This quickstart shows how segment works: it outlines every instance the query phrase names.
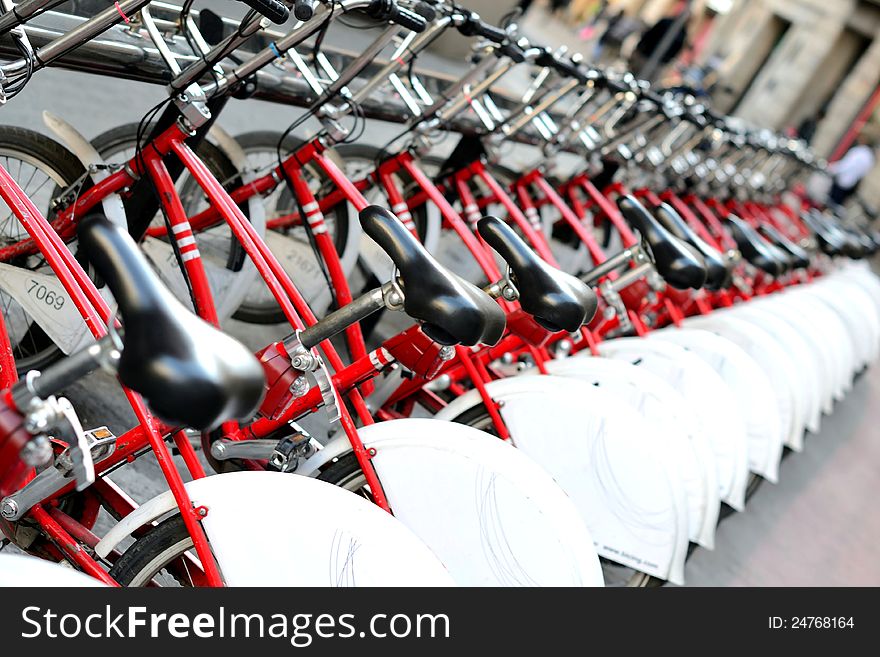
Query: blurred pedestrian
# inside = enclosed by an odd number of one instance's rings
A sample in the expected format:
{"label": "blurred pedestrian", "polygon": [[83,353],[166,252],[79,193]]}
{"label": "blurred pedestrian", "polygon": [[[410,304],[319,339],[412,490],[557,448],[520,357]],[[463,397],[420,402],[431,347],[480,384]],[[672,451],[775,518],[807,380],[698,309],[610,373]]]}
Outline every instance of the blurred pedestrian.
{"label": "blurred pedestrian", "polygon": [[525,15],[531,7],[533,0],[519,0],[518,7],[520,11],[520,15]]}
{"label": "blurred pedestrian", "polygon": [[687,43],[687,24],[690,17],[690,9],[688,0],[682,0],[670,13],[659,20],[652,26],[644,32],[634,50],[630,62],[630,69],[640,77],[651,80],[658,71],[678,56]]}
{"label": "blurred pedestrian", "polygon": [[619,39],[615,44],[616,31],[620,22],[625,18],[625,12],[621,9],[607,17],[606,27],[597,40],[593,52],[593,59],[596,63],[601,60],[604,50],[609,44],[613,44],[619,47],[620,44]]}
{"label": "blurred pedestrian", "polygon": [[550,0],[550,8],[552,14],[557,15],[567,9],[571,1],[572,0]]}
{"label": "blurred pedestrian", "polygon": [[843,205],[856,189],[859,183],[874,167],[876,163],[876,143],[866,135],[860,135],[855,145],[840,159],[828,165],[828,171],[834,175],[831,189],[829,193],[829,201],[836,205]]}
{"label": "blurred pedestrian", "polygon": [[818,126],[825,117],[826,113],[825,109],[821,109],[815,114],[809,116],[803,120],[797,129],[797,137],[805,142],[810,146],[817,130]]}

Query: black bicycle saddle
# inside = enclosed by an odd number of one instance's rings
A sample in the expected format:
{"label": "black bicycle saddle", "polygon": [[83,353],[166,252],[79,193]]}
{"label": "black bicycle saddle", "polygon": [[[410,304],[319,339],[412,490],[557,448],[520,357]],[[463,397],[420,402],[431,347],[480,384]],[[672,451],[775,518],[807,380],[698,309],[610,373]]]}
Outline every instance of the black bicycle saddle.
{"label": "black bicycle saddle", "polygon": [[812,232],[815,237],[821,251],[827,255],[834,256],[842,254],[845,248],[844,239],[828,230],[826,226],[816,219],[812,212],[802,212],[801,217],[803,221]]}
{"label": "black bicycle saddle", "polygon": [[78,228],[79,244],[88,260],[114,295],[124,327],[123,348],[118,368],[118,377],[124,385],[141,394],[155,413],[167,422],[208,431],[226,420],[250,418],[262,399],[265,380],[263,370],[255,356],[238,341],[224,334],[188,311],[161,282],[127,232],[100,215],[92,215],[82,220]]}
{"label": "black bicycle saddle", "polygon": [[503,258],[510,268],[513,282],[519,292],[519,301],[522,309],[548,330],[554,332],[564,331],[573,332],[586,322],[591,320],[596,311],[598,302],[597,297],[590,287],[577,278],[561,271],[542,260],[506,223],[493,216],[486,216],[478,221],[478,233]]}
{"label": "black bicycle saddle", "polygon": [[421,322],[423,331],[436,342],[445,345],[495,344],[502,336],[506,324],[505,313],[495,301],[479,288],[454,274],[438,263],[391,212],[377,205],[370,205],[359,212],[362,228],[392,259],[400,275],[400,283],[404,293],[404,313]]}
{"label": "black bicycle saddle", "polygon": [[801,247],[792,241],[773,226],[762,224],[759,228],[759,232],[776,247],[788,254],[795,269],[804,269],[810,266],[810,255]]}
{"label": "black bicycle saddle", "polygon": [[624,217],[630,225],[640,233],[644,241],[648,244],[658,272],[669,285],[676,289],[699,288],[705,283],[707,274],[706,269],[699,256],[677,239],[657,221],[637,199],[630,195],[626,195],[617,202]]}
{"label": "black bicycle saddle", "polygon": [[729,286],[732,278],[732,272],[721,253],[702,239],[670,204],[663,203],[655,209],[656,217],[675,237],[692,246],[701,255],[707,271],[704,287],[711,290],[718,290]]}
{"label": "black bicycle saddle", "polygon": [[871,255],[876,252],[876,247],[871,237],[857,227],[848,227],[843,230],[855,240],[859,246],[861,253],[857,257],[861,258]]}
{"label": "black bicycle saddle", "polygon": [[835,226],[817,211],[810,211],[802,214],[802,218],[815,235],[822,251],[828,255],[833,256],[842,255],[855,258],[861,256],[861,248],[852,238]]}
{"label": "black bicycle saddle", "polygon": [[787,257],[765,240],[745,221],[733,214],[729,214],[727,218],[728,225],[739,250],[744,258],[755,267],[774,277],[781,275],[788,270],[789,266]]}

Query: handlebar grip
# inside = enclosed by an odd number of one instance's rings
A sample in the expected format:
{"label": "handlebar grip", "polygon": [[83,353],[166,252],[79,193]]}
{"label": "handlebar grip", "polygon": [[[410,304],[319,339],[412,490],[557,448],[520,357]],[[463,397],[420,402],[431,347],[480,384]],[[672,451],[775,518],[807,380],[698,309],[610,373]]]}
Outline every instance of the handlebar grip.
{"label": "handlebar grip", "polygon": [[396,24],[413,32],[420,33],[426,29],[427,25],[426,19],[420,14],[403,7],[395,5],[387,12],[387,19]]}
{"label": "handlebar grip", "polygon": [[413,11],[424,18],[427,22],[431,22],[436,19],[437,13],[435,9],[427,2],[423,1],[418,3],[413,7]]}
{"label": "handlebar grip", "polygon": [[466,18],[464,22],[458,27],[459,32],[465,36],[477,36],[485,38],[497,44],[503,44],[508,38],[507,32],[503,29],[485,22],[481,19],[478,13],[462,8],[458,8]]}
{"label": "handlebar grip", "polygon": [[508,42],[500,45],[497,50],[500,55],[508,57],[515,63],[523,63],[525,60],[525,50],[516,44]]}
{"label": "handlebar grip", "polygon": [[588,77],[580,68],[577,64],[568,59],[559,59],[550,50],[546,50],[535,58],[534,63],[539,66],[543,67],[552,68],[562,75],[573,77],[584,83],[588,82]]}
{"label": "handlebar grip", "polygon": [[642,98],[654,103],[662,108],[666,103],[666,102],[663,96],[649,89],[642,89],[640,93]]}
{"label": "handlebar grip", "polygon": [[556,59],[555,58],[550,50],[545,48],[534,58],[534,64],[538,66],[547,68],[555,66]]}
{"label": "handlebar grip", "polygon": [[683,113],[683,118],[699,128],[704,128],[709,124],[709,120],[704,114],[688,110]]}
{"label": "handlebar grip", "polygon": [[630,92],[634,89],[626,82],[622,80],[609,78],[606,76],[604,84],[610,90],[614,92],[621,92],[623,93]]}
{"label": "handlebar grip", "polygon": [[579,80],[581,83],[586,84],[588,80],[588,76],[584,73],[576,63],[568,59],[556,59],[554,65],[555,70],[561,74]]}
{"label": "handlebar grip", "polygon": [[495,43],[500,44],[507,40],[508,36],[507,32],[501,28],[477,19],[471,23],[473,35],[485,38]]}
{"label": "handlebar grip", "polygon": [[314,13],[315,8],[317,4],[317,0],[295,0],[294,7],[294,15],[297,20],[304,22],[310,20]]}
{"label": "handlebar grip", "polygon": [[284,4],[278,0],[240,0],[257,12],[274,23],[278,25],[284,24],[288,19],[290,14],[290,9]]}

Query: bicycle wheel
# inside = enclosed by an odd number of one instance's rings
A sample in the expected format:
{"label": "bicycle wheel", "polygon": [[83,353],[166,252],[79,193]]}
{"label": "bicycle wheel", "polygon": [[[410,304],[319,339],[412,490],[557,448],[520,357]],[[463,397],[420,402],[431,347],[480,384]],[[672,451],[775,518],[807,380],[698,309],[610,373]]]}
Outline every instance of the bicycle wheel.
{"label": "bicycle wheel", "polygon": [[[286,183],[282,180],[275,188],[260,199],[266,211],[266,222],[272,229],[265,237],[274,255],[278,257],[314,311],[320,315],[330,306],[331,302],[328,286],[321,270],[320,256],[313,249],[306,230],[300,222],[286,224],[284,219],[300,212],[297,204]],[[248,170],[258,177],[267,174],[278,165],[277,147],[282,134],[272,131],[254,131],[237,136],[236,140],[246,155]],[[256,324],[272,324],[286,321],[280,308],[268,288],[261,280],[256,280],[234,314],[235,319]],[[324,223],[342,262],[346,275],[352,270],[357,254],[357,236],[350,226],[350,215],[346,204],[341,204],[324,214]],[[313,194],[319,199],[334,188],[315,165],[306,165],[303,172]],[[302,142],[290,136],[285,141],[282,152],[286,154],[298,148]]]}
{"label": "bicycle wheel", "polygon": [[159,523],[138,539],[126,550],[109,571],[110,576],[124,586],[139,587],[154,583],[166,586],[193,586],[192,578],[186,579],[187,572],[182,559],[187,552],[193,549],[193,542],[181,516],[177,514],[166,519]]}
{"label": "bicycle wheel", "polygon": [[[63,146],[45,135],[23,128],[0,126],[0,163],[49,222],[53,220],[59,195],[69,190],[77,194],[91,186],[91,182],[79,160]],[[7,277],[0,277],[0,303],[18,371],[22,373],[32,369],[41,369],[63,356],[62,350],[37,322],[33,314],[11,296]],[[0,200],[0,248],[13,246],[30,237],[11,209]],[[54,274],[41,253],[9,257],[3,260],[3,264],[54,278]],[[47,310],[53,312],[61,310],[57,303],[47,305]],[[42,289],[38,284],[27,293],[35,296]],[[76,249],[74,240],[67,245],[75,253]],[[42,298],[37,301],[45,301],[47,294],[44,288]]]}
{"label": "bicycle wheel", "polygon": [[[197,238],[202,261],[213,291],[218,313],[221,320],[231,316],[256,274],[247,259],[245,251],[226,223],[222,220],[215,225],[198,231]],[[188,289],[180,272],[177,260],[167,237],[146,239],[143,248],[166,283],[185,303],[190,304]],[[138,124],[126,124],[102,133],[92,140],[92,144],[107,163],[121,164],[135,156],[138,133]],[[227,190],[235,189],[243,184],[239,172],[228,156],[217,145],[203,139],[195,149],[198,156]],[[204,192],[192,176],[185,169],[175,185],[188,217],[194,216],[210,206]],[[254,225],[258,232],[262,232],[261,221],[255,220],[249,203],[242,203],[239,207],[243,213]],[[160,210],[150,223],[150,228],[166,226]]]}

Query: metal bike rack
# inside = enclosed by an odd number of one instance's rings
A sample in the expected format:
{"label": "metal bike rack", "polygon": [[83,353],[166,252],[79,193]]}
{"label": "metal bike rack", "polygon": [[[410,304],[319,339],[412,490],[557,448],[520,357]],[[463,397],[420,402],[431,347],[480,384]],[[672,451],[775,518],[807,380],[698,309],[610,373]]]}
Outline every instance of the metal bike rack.
{"label": "metal bike rack", "polygon": [[[164,60],[141,26],[133,18],[131,24],[116,25],[100,36],[53,62],[52,66],[94,74],[167,86],[172,76]],[[276,103],[306,108],[316,97],[313,90],[289,61],[280,60],[258,71],[254,98]],[[87,17],[53,11],[47,11],[25,23],[24,29],[31,43],[38,48],[85,22]],[[168,48],[184,67],[197,59],[185,39],[176,32],[176,19],[181,6],[154,1],[150,7],[157,28],[163,33]],[[396,123],[404,123],[412,117],[400,97],[389,94],[381,100],[366,98],[360,106],[367,118]],[[430,70],[417,62],[413,69],[430,93],[437,92],[454,84],[457,77]],[[284,32],[268,29],[253,36],[242,50],[243,57],[257,52],[272,42],[283,37]],[[320,48],[338,70],[357,57],[358,53],[325,43]],[[457,118],[445,128],[464,134],[473,134],[480,131],[481,125],[476,119]],[[378,57],[350,86],[354,91],[388,62]],[[17,58],[19,54],[7,33],[0,38],[0,58]],[[494,89],[494,99],[499,106],[515,105],[514,94]],[[525,143],[539,143],[537,136],[522,133],[516,135],[516,140]],[[238,21],[223,18],[224,31],[227,35],[238,27]],[[192,17],[198,21],[198,11],[192,11]]]}

